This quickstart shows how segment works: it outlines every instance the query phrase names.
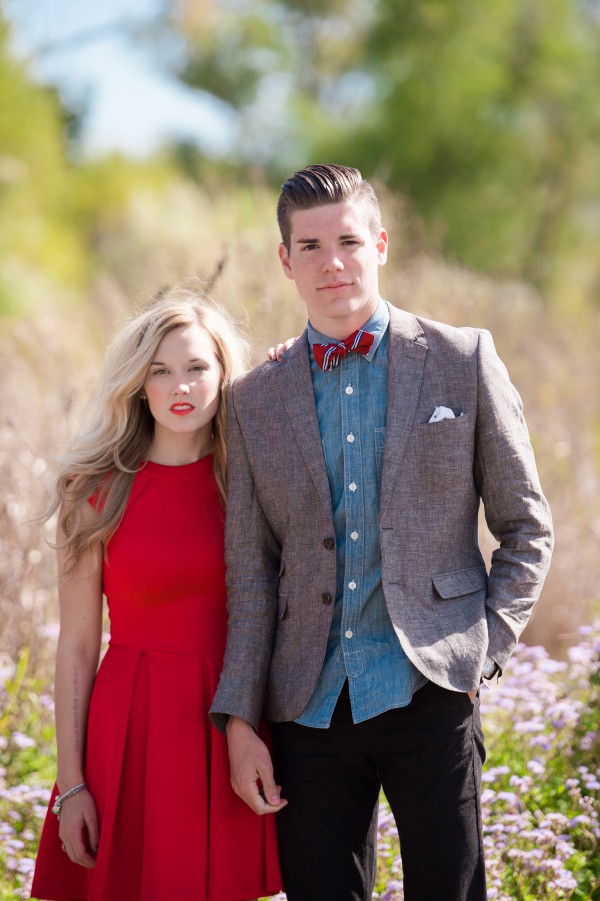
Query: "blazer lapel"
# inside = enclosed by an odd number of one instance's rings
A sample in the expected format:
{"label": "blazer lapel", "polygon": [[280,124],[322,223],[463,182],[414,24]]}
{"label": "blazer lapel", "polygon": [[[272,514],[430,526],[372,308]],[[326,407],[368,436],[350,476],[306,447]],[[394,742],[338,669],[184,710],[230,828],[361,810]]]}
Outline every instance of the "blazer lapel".
{"label": "blazer lapel", "polygon": [[310,366],[307,332],[305,331],[287,352],[277,368],[277,385],[291,424],[295,439],[305,464],[317,489],[327,513],[332,516],[331,494],[318,424]]}
{"label": "blazer lapel", "polygon": [[425,361],[428,350],[424,333],[417,319],[412,315],[389,305],[390,309],[388,374],[388,394],[385,444],[380,493],[380,517],[384,515],[391,496],[393,487],[402,461],[416,412],[423,378]]}

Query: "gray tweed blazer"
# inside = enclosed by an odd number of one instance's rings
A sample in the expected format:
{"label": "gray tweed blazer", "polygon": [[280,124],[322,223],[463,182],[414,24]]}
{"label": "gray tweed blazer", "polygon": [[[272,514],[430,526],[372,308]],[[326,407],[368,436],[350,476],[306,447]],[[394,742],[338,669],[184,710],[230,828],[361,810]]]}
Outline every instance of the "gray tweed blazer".
{"label": "gray tweed blazer", "polygon": [[[504,668],[540,594],[552,551],[552,526],[549,508],[541,489],[521,403],[487,331],[445,326],[390,307],[388,404],[380,499],[380,537],[384,597],[397,637],[408,657],[431,682],[462,693],[478,684],[486,653]],[[210,713],[216,726],[223,730],[228,715],[240,716],[256,726],[261,715],[276,722],[298,717],[311,696],[323,663],[335,597],[336,559],[330,490],[317,421],[306,331],[278,363],[264,363],[234,383],[228,402],[228,502],[226,545],[229,627],[224,667]],[[487,524],[498,543],[488,573],[478,545],[477,530],[479,503],[483,502]],[[444,405],[463,415],[429,424],[435,406]]]}

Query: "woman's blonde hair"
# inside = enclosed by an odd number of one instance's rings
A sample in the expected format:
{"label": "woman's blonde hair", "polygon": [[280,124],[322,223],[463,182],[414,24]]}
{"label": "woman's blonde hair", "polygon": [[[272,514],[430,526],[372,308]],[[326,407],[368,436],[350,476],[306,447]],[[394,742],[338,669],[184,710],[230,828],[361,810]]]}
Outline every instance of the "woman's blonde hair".
{"label": "woman's blonde hair", "polygon": [[[243,371],[247,364],[248,345],[239,328],[213,299],[188,287],[177,287],[161,295],[138,313],[118,332],[109,345],[101,375],[89,405],[89,423],[72,443],[70,452],[62,458],[56,485],[56,498],[49,515],[60,506],[59,524],[66,538],[67,557],[71,566],[75,565],[84,552],[100,544],[106,544],[121,521],[135,475],[145,457],[154,434],[154,420],[141,393],[150,363],[161,340],[173,329],[198,323],[213,340],[221,373],[221,396],[217,412],[213,420],[213,450],[215,479],[224,502],[226,485],[225,391],[235,376]],[[81,506],[93,497],[98,516],[91,523],[81,517]]]}

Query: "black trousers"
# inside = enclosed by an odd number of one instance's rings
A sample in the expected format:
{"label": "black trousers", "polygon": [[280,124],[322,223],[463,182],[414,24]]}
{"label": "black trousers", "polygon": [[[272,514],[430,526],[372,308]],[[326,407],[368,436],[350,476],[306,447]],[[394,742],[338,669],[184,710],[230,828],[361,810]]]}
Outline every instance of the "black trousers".
{"label": "black trousers", "polygon": [[348,689],[345,685],[328,729],[309,728],[293,722],[272,724],[275,777],[289,803],[277,816],[282,874],[288,901],[366,901],[372,897],[376,867],[376,843],[378,800],[381,787],[392,809],[400,837],[405,901],[485,901],[486,895],[480,804],[482,764],[485,757],[478,698],[473,706],[468,696],[427,683],[406,707],[392,710],[357,725],[352,722]]}

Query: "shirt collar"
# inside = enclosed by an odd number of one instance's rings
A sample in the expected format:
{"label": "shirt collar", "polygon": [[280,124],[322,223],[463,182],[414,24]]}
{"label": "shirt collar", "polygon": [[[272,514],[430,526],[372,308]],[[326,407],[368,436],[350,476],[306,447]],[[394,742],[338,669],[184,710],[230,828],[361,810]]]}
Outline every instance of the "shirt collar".
{"label": "shirt collar", "polygon": [[[364,355],[365,359],[370,362],[373,358],[389,324],[390,315],[388,306],[380,297],[377,307],[370,319],[361,327],[366,331],[370,332],[375,337],[368,353]],[[308,320],[307,328],[308,340],[311,347],[316,343],[323,344],[330,343],[336,340],[321,333],[316,330]]]}

